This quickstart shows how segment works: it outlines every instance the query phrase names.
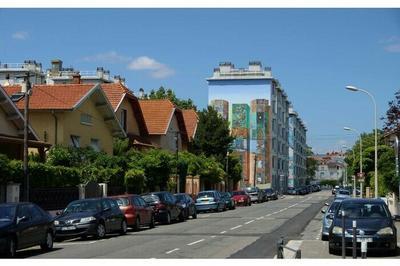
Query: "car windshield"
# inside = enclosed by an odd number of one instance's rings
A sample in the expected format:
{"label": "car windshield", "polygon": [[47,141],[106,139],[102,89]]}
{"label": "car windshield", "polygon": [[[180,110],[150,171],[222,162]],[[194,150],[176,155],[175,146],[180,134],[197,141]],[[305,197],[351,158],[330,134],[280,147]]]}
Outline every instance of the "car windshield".
{"label": "car windshield", "polygon": [[115,199],[117,202],[118,206],[128,206],[129,204],[129,200],[127,198],[123,197],[119,198],[115,198]]}
{"label": "car windshield", "polygon": [[0,222],[9,222],[14,220],[16,211],[16,206],[10,206],[4,205],[6,206],[0,206]]}
{"label": "car windshield", "polygon": [[253,192],[257,192],[256,188],[254,187],[249,187],[245,189],[248,190],[246,191],[252,193]]}
{"label": "car windshield", "polygon": [[69,213],[88,212],[96,212],[100,210],[101,210],[101,202],[98,200],[86,200],[84,201],[79,201],[73,202],[68,205],[64,211],[64,213]]}
{"label": "car windshield", "polygon": [[330,213],[334,213],[340,204],[340,202],[336,201],[334,201],[330,206],[327,212]]}
{"label": "car windshield", "polygon": [[199,198],[206,197],[214,197],[214,193],[212,192],[200,192],[197,197]]}
{"label": "car windshield", "polygon": [[338,194],[346,195],[350,195],[350,192],[347,190],[340,190],[339,189]]}
{"label": "car windshield", "polygon": [[145,202],[149,204],[150,203],[159,202],[160,200],[160,198],[156,195],[142,195],[142,197],[145,201]]}
{"label": "car windshield", "polygon": [[247,194],[243,191],[233,191],[232,194],[234,196],[239,195],[243,195]]}
{"label": "car windshield", "polygon": [[350,202],[346,203],[343,203],[340,207],[340,208],[338,212],[338,217],[341,217],[341,213],[344,209],[345,213],[345,217],[350,218],[388,218],[390,217],[385,207],[384,208],[384,203],[365,203]]}
{"label": "car windshield", "polygon": [[183,194],[175,194],[175,198],[176,197],[178,201],[184,201],[185,199],[185,195]]}

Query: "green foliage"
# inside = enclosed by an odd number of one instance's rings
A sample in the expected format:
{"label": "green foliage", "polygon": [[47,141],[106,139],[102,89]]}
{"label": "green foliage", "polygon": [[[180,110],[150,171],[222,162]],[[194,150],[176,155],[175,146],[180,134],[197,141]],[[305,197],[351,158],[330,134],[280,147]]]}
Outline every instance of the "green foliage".
{"label": "green foliage", "polygon": [[114,138],[113,143],[113,155],[118,156],[122,156],[126,154],[129,150],[130,149],[129,140],[128,138],[122,139],[124,138]]}
{"label": "green foliage", "polygon": [[124,182],[127,192],[139,194],[143,192],[145,185],[146,179],[144,171],[141,169],[129,169],[125,174]]}
{"label": "green foliage", "polygon": [[389,101],[389,107],[386,113],[386,117],[381,119],[384,119],[384,128],[382,128],[386,131],[390,131],[395,129],[399,129],[400,125],[400,90],[398,90],[395,94],[395,100]]}
{"label": "green foliage", "polygon": [[166,90],[161,86],[157,91],[153,90],[151,90],[149,95],[144,97],[146,99],[168,99],[181,109],[192,109],[197,110],[197,107],[196,107],[191,99],[185,100],[177,98],[174,92],[170,89]]}
{"label": "green foliage", "polygon": [[228,178],[232,180],[235,183],[241,180],[242,178],[242,165],[240,162],[239,157],[235,154],[229,154],[228,159]]}
{"label": "green foliage", "polygon": [[190,148],[191,152],[198,155],[203,154],[208,157],[212,156],[216,158],[218,162],[223,163],[225,159],[226,154],[229,149],[231,144],[234,139],[230,134],[229,126],[229,122],[218,115],[218,113],[213,108],[209,106],[208,108],[203,110],[204,111],[199,112],[199,120],[196,132],[194,139]]}
{"label": "green foliage", "polygon": [[201,167],[199,170],[199,175],[201,179],[207,182],[213,183],[217,183],[222,181],[225,175],[225,173],[223,169],[223,166],[219,163],[212,157],[206,157],[203,155],[200,156],[201,160],[200,161]]}
{"label": "green foliage", "polygon": [[172,192],[170,193],[174,193],[176,192],[175,188],[177,187],[177,183],[174,179],[170,178],[167,182],[167,191]]}

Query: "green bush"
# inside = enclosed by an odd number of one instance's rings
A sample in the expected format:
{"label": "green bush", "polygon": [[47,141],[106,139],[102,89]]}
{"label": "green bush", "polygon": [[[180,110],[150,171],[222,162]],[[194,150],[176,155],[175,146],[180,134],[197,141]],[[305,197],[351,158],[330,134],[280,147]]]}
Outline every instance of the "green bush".
{"label": "green bush", "polygon": [[143,170],[141,169],[129,169],[125,174],[124,182],[128,193],[135,193],[139,194],[142,193],[145,186],[145,174]]}

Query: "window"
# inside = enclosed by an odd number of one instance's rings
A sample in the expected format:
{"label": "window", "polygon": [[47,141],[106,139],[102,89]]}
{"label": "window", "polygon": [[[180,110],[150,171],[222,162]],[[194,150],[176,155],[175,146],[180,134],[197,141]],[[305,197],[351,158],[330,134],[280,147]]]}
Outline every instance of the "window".
{"label": "window", "polygon": [[141,205],[141,203],[138,197],[134,197],[133,200],[133,205],[136,207],[140,207]]}
{"label": "window", "polygon": [[82,113],[80,119],[81,124],[88,125],[92,125],[92,116],[86,113]]}
{"label": "window", "polygon": [[120,118],[120,122],[121,126],[124,130],[126,133],[127,129],[127,110],[123,109],[121,109]]}
{"label": "window", "polygon": [[71,135],[70,138],[70,146],[77,148],[81,147],[80,146],[80,137],[75,135]]}
{"label": "window", "polygon": [[33,205],[29,205],[29,206],[31,213],[33,221],[38,221],[42,220],[43,216],[39,209],[35,206]]}
{"label": "window", "polygon": [[97,139],[93,139],[92,137],[90,145],[92,147],[94,151],[99,152],[100,150],[100,141]]}

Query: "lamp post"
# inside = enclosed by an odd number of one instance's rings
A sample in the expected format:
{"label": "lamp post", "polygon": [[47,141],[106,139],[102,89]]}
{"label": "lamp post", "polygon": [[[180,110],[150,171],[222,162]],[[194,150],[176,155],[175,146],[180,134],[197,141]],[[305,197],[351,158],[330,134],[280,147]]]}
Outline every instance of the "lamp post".
{"label": "lamp post", "polygon": [[346,89],[353,92],[362,92],[370,96],[374,106],[374,116],[375,136],[375,169],[374,173],[375,191],[375,198],[378,198],[378,170],[377,163],[378,165],[377,140],[377,107],[375,99],[373,95],[369,92],[363,89],[358,88],[354,86],[346,86]]}
{"label": "lamp post", "polygon": [[180,193],[180,177],[178,171],[179,156],[178,153],[179,145],[178,147],[179,142],[178,144],[179,139],[178,136],[179,131],[175,131],[174,134],[175,132],[176,149],[176,170],[177,186],[177,193]]}
{"label": "lamp post", "polygon": [[25,104],[24,107],[24,136],[23,163],[23,169],[26,188],[25,186],[25,200],[29,202],[30,195],[29,197],[30,192],[29,189],[30,185],[29,178],[28,157],[28,145],[29,123],[29,97],[31,93],[30,73],[28,72],[26,76],[24,78],[25,80],[26,90],[24,93]]}
{"label": "lamp post", "polygon": [[[364,177],[363,176],[362,155],[362,137],[361,133],[357,130],[349,127],[344,127],[344,130],[349,131],[355,132],[355,133],[359,135],[360,141],[359,145],[360,149],[360,162],[359,164],[360,168],[359,172],[360,174],[360,178]],[[360,196],[362,199],[363,192],[362,183],[364,183],[360,181]],[[353,154],[353,158],[355,159],[354,155],[354,151]]]}
{"label": "lamp post", "polygon": [[257,155],[255,152],[254,157],[254,174],[253,183],[253,187],[256,187],[256,177],[257,161]]}
{"label": "lamp post", "polygon": [[229,176],[228,178],[229,164],[229,151],[227,151],[226,156],[226,179],[225,188],[225,192],[229,191],[228,190],[228,184]]}

